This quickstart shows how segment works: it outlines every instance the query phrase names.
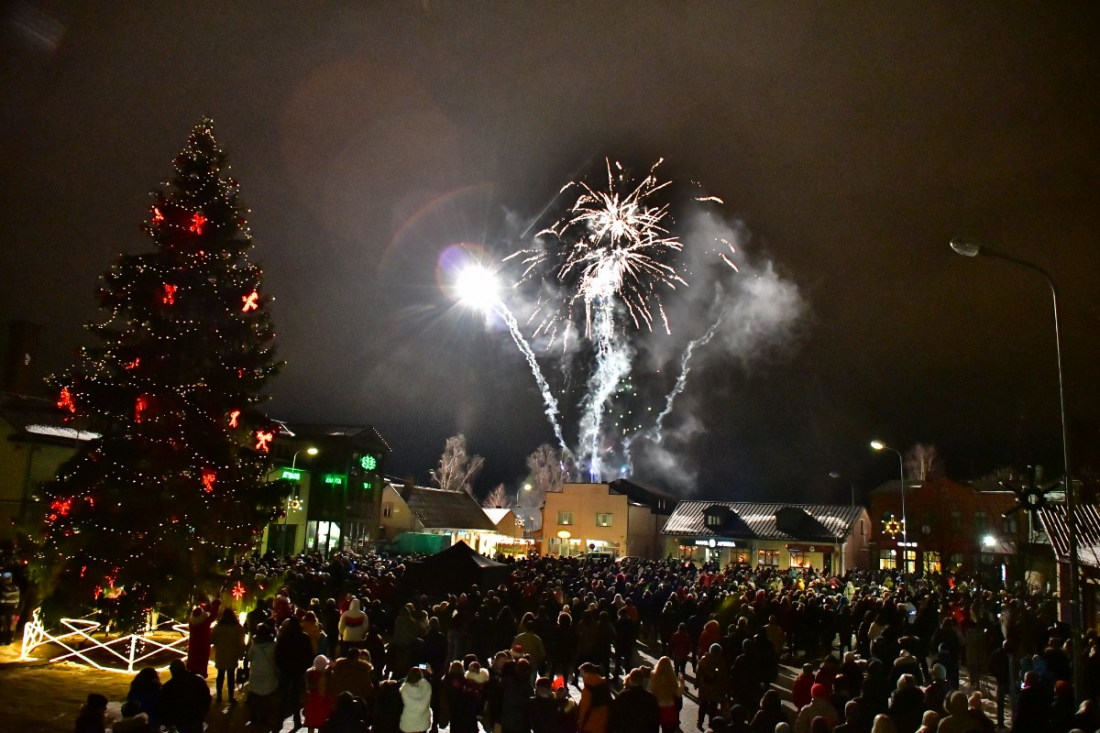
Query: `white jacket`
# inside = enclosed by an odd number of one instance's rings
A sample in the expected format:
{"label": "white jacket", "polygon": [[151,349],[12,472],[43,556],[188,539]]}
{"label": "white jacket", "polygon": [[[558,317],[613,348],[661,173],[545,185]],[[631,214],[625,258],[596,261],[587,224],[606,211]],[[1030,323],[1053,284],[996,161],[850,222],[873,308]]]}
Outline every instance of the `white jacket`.
{"label": "white jacket", "polygon": [[348,610],[341,615],[338,626],[340,637],[342,641],[361,641],[365,639],[369,626],[369,620],[367,616],[361,609],[359,599],[353,599],[350,604]]}
{"label": "white jacket", "polygon": [[431,717],[430,704],[432,691],[430,683],[426,680],[422,679],[413,685],[406,681],[399,687],[404,707],[400,719],[400,730],[404,733],[414,733],[426,731],[431,727]]}

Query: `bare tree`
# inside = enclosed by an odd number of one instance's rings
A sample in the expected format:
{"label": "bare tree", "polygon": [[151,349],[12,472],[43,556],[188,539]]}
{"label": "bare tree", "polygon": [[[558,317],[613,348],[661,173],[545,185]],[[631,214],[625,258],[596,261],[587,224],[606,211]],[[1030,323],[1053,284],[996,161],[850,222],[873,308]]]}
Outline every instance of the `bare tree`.
{"label": "bare tree", "polygon": [[458,434],[447,439],[444,451],[440,459],[438,468],[431,471],[431,481],[443,490],[456,492],[465,491],[473,496],[473,481],[483,466],[484,460],[481,456],[467,454],[466,441],[464,434]]}
{"label": "bare tree", "polygon": [[483,508],[510,508],[513,504],[513,497],[508,494],[503,483],[496,486],[485,498],[482,503]]}
{"label": "bare tree", "polygon": [[526,459],[529,474],[517,497],[517,514],[524,523],[525,532],[541,529],[542,516],[541,512],[547,493],[560,491],[566,476],[561,455],[550,444],[542,444]]}
{"label": "bare tree", "polygon": [[907,451],[905,457],[906,480],[923,482],[938,477],[942,474],[942,464],[935,445],[916,444]]}

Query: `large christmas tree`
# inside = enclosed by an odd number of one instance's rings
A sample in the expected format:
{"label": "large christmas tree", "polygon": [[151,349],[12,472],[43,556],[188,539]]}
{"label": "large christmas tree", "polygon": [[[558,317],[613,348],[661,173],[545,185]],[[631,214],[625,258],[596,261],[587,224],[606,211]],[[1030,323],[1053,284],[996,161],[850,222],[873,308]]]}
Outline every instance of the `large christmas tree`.
{"label": "large christmas tree", "polygon": [[246,259],[252,241],[234,182],[208,119],[197,125],[175,162],[175,177],[157,190],[143,229],[156,245],[153,252],[122,256],[101,279],[98,297],[107,318],[90,326],[102,345],[81,350],[76,366],[54,379],[60,409],[89,420],[100,434],[62,468],[56,480],[39,490],[46,512],[41,565],[46,615],[75,614],[108,604],[120,625],[134,625],[147,608],[180,614],[194,593],[219,589],[225,561],[253,549],[263,525],[275,516],[281,489],[266,482],[275,427],[257,408],[265,382],[280,368],[273,355],[273,335],[260,269]]}

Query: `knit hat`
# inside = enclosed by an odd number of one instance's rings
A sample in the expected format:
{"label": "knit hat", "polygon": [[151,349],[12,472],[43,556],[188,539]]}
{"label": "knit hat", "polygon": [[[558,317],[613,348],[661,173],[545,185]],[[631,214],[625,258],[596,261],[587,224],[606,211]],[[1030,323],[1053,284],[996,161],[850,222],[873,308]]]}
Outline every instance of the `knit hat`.
{"label": "knit hat", "polygon": [[823,698],[828,697],[828,688],[824,684],[816,683],[811,686],[810,694],[811,692],[811,698]]}

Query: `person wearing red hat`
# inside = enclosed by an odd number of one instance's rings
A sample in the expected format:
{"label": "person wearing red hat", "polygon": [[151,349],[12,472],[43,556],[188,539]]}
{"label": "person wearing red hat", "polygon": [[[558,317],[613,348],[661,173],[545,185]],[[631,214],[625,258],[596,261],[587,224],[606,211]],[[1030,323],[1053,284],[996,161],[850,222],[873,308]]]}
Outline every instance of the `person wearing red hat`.
{"label": "person wearing red hat", "polygon": [[831,730],[839,721],[839,716],[836,710],[828,701],[829,691],[827,687],[820,683],[814,683],[811,688],[811,702],[801,708],[796,720],[794,729],[795,733],[810,733],[811,722],[819,716],[825,719]]}

